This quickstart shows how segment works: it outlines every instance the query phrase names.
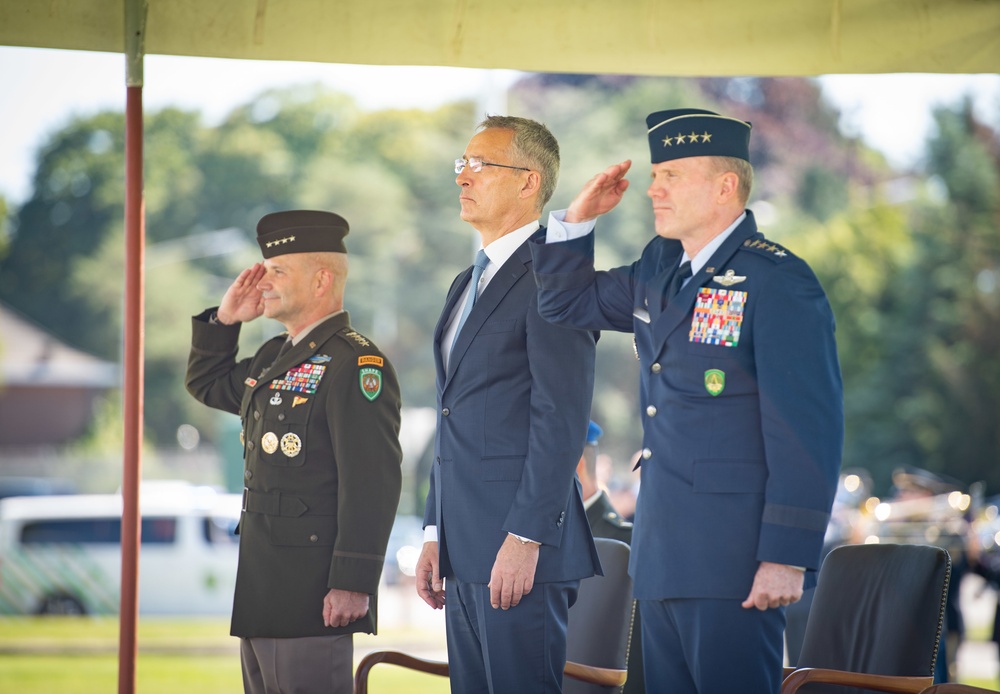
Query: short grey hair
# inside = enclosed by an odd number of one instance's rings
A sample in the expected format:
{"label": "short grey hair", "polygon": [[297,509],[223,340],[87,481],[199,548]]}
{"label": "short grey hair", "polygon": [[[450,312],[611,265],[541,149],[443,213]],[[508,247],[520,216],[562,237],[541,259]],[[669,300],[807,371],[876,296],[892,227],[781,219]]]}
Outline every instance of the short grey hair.
{"label": "short grey hair", "polygon": [[541,177],[538,211],[542,210],[554,193],[558,180],[560,159],[558,142],[545,125],[539,122],[526,118],[511,116],[488,115],[478,126],[479,131],[492,128],[509,130],[514,133],[510,154],[515,165],[530,167],[537,171]]}
{"label": "short grey hair", "polygon": [[749,198],[752,189],[753,181],[753,169],[751,163],[741,158],[733,157],[712,157],[715,172],[719,174],[730,172],[735,173],[738,177],[739,183],[737,192],[742,204],[745,205]]}

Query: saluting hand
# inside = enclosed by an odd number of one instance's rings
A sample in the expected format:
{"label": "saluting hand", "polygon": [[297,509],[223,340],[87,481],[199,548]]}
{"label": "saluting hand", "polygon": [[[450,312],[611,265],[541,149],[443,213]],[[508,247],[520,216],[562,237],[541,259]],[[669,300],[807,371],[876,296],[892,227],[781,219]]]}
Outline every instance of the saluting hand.
{"label": "saluting hand", "polygon": [[239,322],[249,322],[261,316],[264,310],[263,293],[258,289],[258,285],[265,275],[266,271],[263,263],[256,263],[251,267],[244,270],[228,288],[220,304],[217,314],[217,319],[222,323],[227,325]]}
{"label": "saluting hand", "polygon": [[489,586],[492,607],[506,610],[519,604],[522,597],[531,591],[541,545],[534,543],[524,544],[509,534],[498,552],[491,574]]}
{"label": "saluting hand", "polygon": [[330,589],[323,601],[323,615],[325,627],[343,627],[367,614],[369,607],[369,594],[336,589]]}
{"label": "saluting hand", "polygon": [[804,572],[792,566],[768,562],[761,562],[756,573],[750,594],[742,604],[742,608],[756,608],[762,611],[771,608],[788,605],[798,601],[801,597],[803,592]]}
{"label": "saluting hand", "polygon": [[631,160],[626,160],[618,164],[612,165],[588,181],[570,205],[566,212],[565,221],[571,223],[585,222],[611,210],[620,202],[629,185],[629,181],[624,178],[631,165]]}

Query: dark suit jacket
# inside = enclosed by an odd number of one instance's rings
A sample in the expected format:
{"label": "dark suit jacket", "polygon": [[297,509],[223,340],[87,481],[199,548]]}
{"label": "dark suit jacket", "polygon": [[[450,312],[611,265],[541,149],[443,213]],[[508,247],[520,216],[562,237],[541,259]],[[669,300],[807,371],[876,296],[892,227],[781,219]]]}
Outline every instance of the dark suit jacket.
{"label": "dark suit jacket", "polygon": [[[757,566],[762,560],[817,569],[840,467],[843,436],[843,399],[832,312],[822,288],[806,263],[758,233],[751,211],[677,297],[667,303],[664,292],[683,251],[679,242],[656,236],[634,264],[598,273],[593,268],[594,234],[562,243],[532,243],[542,316],[559,323],[584,328],[634,332],[640,364],[640,397],[644,432],[641,487],[633,532],[631,565],[637,599],[696,598],[744,599],[749,593]],[[815,583],[814,572],[806,575],[806,587]]]}
{"label": "dark suit jacket", "polygon": [[596,342],[593,333],[553,325],[541,318],[537,310],[537,290],[531,267],[531,254],[526,242],[509,258],[482,292],[456,341],[445,373],[440,353],[441,334],[471,275],[471,268],[460,273],[452,285],[434,334],[438,414],[434,461],[424,519],[426,525],[438,526],[440,575],[471,583],[488,583],[497,553],[509,532],[542,542],[534,582],[558,582],[585,578],[600,571],[600,564],[587,522],[574,472],[583,448],[591,408]]}
{"label": "dark suit jacket", "polygon": [[[245,468],[245,509],[239,525],[240,551],[232,620],[233,636],[287,638],[376,631],[375,598],[401,489],[399,430],[400,392],[394,369],[378,348],[351,328],[347,313],[338,314],[313,329],[307,337],[272,364],[285,337],[269,340],[250,358],[236,361],[240,326],[210,325],[207,311],[193,319],[193,339],[187,374],[187,390],[203,404],[242,416]],[[342,628],[325,627],[322,616],[323,598],[331,587],[373,595],[368,615]]]}

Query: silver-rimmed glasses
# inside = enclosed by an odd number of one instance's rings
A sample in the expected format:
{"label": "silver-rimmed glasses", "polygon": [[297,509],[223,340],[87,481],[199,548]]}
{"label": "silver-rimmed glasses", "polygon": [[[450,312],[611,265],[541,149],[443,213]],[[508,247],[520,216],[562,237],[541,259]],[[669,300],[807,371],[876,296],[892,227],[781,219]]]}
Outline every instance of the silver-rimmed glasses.
{"label": "silver-rimmed glasses", "polygon": [[477,173],[481,172],[484,166],[488,166],[526,171],[532,171],[528,168],[486,162],[476,157],[469,157],[468,159],[462,158],[455,159],[455,174],[461,174],[467,165],[473,173]]}

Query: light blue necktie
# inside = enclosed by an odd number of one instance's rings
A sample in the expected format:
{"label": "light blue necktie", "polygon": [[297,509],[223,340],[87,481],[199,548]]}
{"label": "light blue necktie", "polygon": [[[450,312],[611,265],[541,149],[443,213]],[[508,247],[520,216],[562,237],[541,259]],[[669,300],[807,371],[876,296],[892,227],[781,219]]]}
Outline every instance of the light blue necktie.
{"label": "light blue necktie", "polygon": [[478,289],[478,285],[484,271],[490,260],[482,248],[477,252],[473,266],[473,270],[469,284],[469,292],[461,314],[458,320],[458,325],[455,332],[452,348],[457,340],[460,333],[477,299]]}

